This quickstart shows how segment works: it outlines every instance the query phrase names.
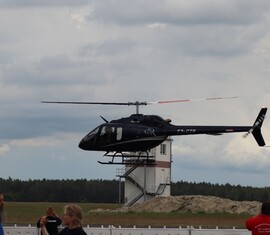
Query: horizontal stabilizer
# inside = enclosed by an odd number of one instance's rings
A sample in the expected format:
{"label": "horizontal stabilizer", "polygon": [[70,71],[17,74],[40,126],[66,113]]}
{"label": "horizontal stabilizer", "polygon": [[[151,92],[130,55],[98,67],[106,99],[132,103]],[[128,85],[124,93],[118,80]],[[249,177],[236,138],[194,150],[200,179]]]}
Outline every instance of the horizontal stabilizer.
{"label": "horizontal stabilizer", "polygon": [[257,128],[253,129],[252,133],[259,146],[265,146],[265,142],[261,133],[261,128]]}

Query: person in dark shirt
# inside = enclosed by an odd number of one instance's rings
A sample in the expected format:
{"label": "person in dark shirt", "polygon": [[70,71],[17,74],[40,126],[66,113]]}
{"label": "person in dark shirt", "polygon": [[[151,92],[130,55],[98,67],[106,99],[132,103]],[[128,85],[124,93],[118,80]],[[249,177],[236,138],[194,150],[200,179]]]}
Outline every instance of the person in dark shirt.
{"label": "person in dark shirt", "polygon": [[[67,204],[64,208],[64,213],[62,219],[63,224],[67,226],[61,231],[60,231],[59,235],[87,235],[85,231],[83,230],[82,226],[82,222],[83,216],[81,208],[78,205],[72,204],[68,205]],[[45,216],[41,218],[40,222],[41,230],[43,235],[50,235],[47,230],[46,225],[46,218]]]}
{"label": "person in dark shirt", "polygon": [[[58,235],[58,226],[61,225],[62,221],[56,214],[53,207],[48,207],[46,211],[46,223],[44,220],[46,228],[49,234],[50,235]],[[41,218],[37,223],[37,227],[39,228],[41,227],[40,224]],[[42,235],[42,232],[41,233]]]}

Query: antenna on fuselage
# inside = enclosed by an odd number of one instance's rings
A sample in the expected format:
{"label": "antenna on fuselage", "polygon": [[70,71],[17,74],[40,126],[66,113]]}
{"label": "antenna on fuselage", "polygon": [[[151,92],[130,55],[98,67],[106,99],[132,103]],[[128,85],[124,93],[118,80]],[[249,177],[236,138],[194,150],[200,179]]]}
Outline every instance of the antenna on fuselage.
{"label": "antenna on fuselage", "polygon": [[107,121],[103,116],[100,115],[101,118],[107,123],[108,123],[108,119]]}

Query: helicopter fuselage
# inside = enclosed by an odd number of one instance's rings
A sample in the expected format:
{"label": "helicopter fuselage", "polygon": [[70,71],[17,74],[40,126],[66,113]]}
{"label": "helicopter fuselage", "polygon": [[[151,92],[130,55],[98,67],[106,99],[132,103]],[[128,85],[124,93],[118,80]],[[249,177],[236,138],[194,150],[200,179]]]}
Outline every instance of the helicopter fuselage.
{"label": "helicopter fuselage", "polygon": [[136,106],[136,114],[134,114],[129,117],[113,120],[109,122],[102,117],[105,123],[99,126],[87,134],[79,143],[79,147],[84,150],[95,151],[118,152],[136,152],[147,151],[161,144],[168,136],[181,135],[196,135],[201,134],[216,135],[220,135],[224,133],[245,132],[244,138],[250,134],[252,134],[259,146],[265,146],[265,142],[261,132],[261,128],[267,111],[266,107],[262,107],[253,125],[249,126],[196,126],[194,125],[176,126],[156,115],[145,115],[139,114],[139,106],[151,104],[161,104],[185,102],[203,100],[213,100],[237,98],[238,97],[211,97],[211,98],[191,100],[173,100],[153,102],[102,102],[76,102],[42,101],[42,103],[74,104],[112,105],[132,105]]}
{"label": "helicopter fuselage", "polygon": [[219,135],[223,133],[238,132],[248,132],[253,126],[180,126],[176,126],[171,124],[167,121],[156,115],[150,115],[134,114],[129,117],[111,121],[103,124],[94,129],[81,140],[79,147],[84,150],[95,151],[117,152],[132,151],[146,151],[159,145],[169,136],[180,135],[195,135],[200,134]]}

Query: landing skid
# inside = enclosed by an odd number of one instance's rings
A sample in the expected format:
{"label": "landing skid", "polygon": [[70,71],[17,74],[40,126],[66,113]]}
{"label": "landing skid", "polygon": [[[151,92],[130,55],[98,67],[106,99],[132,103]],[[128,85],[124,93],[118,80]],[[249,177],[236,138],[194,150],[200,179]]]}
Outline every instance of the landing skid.
{"label": "landing skid", "polygon": [[[104,157],[111,157],[111,160],[107,162],[102,161],[98,161],[98,163],[102,164],[113,165],[156,165],[155,163],[154,156],[150,156],[148,152],[113,152],[115,153],[110,152],[106,152],[103,156]],[[115,161],[115,159],[116,158],[119,160]]]}

